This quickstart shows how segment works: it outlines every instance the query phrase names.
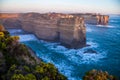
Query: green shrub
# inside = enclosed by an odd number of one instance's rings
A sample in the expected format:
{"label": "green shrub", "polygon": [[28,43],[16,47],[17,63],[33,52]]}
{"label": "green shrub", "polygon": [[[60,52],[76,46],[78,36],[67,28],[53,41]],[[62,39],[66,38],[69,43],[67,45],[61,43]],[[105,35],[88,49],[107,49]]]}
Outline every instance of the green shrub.
{"label": "green shrub", "polygon": [[40,73],[43,74],[44,72],[44,71],[43,67],[37,66],[36,67],[36,73]]}
{"label": "green shrub", "polygon": [[24,70],[28,72],[30,72],[30,68],[28,66],[24,66]]}
{"label": "green shrub", "polygon": [[43,79],[42,77],[42,80],[50,80],[46,75]]}
{"label": "green shrub", "polygon": [[25,75],[25,80],[36,80],[36,77],[32,74],[29,74]]}
{"label": "green shrub", "polygon": [[5,38],[10,37],[10,33],[7,31],[3,31],[3,32],[5,36],[4,35]]}
{"label": "green shrub", "polygon": [[108,72],[104,71],[106,72],[104,72],[100,70],[91,70],[90,72],[89,70],[83,78],[83,80],[117,80],[113,75],[109,75]]}
{"label": "green shrub", "polygon": [[14,74],[11,79],[12,80],[25,80],[25,77],[21,74]]}
{"label": "green shrub", "polygon": [[16,69],[16,65],[14,63],[10,68],[11,69],[8,69],[12,71]]}

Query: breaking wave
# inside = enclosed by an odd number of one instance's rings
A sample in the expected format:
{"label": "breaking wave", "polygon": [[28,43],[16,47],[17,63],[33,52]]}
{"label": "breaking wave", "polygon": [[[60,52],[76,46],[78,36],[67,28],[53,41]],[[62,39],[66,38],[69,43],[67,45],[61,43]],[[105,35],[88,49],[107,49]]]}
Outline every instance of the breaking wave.
{"label": "breaking wave", "polygon": [[22,34],[24,35],[19,35],[20,39],[19,41],[21,42],[30,41],[36,41],[38,39],[34,36],[36,35],[30,34]]}
{"label": "breaking wave", "polygon": [[21,29],[9,29],[7,30],[11,33],[10,34],[22,33],[25,32]]}
{"label": "breaking wave", "polygon": [[92,32],[93,30],[92,29],[87,27],[86,30],[86,32]]}
{"label": "breaking wave", "polygon": [[116,26],[106,25],[97,25],[95,26],[101,27],[110,28],[114,28]]}

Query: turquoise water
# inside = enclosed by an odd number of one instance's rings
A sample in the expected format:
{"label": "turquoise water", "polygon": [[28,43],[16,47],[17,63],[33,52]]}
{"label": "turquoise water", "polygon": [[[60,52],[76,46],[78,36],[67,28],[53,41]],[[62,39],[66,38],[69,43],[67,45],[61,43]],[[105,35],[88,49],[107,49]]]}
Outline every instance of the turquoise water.
{"label": "turquoise water", "polygon": [[[87,44],[92,45],[81,49],[68,49],[63,46],[59,45],[59,43],[52,43],[41,40],[39,40],[32,34],[25,34],[24,31],[17,29],[11,29],[9,30],[12,35],[19,35],[20,37],[20,42],[21,42],[32,48],[36,53],[37,56],[41,58],[46,62],[50,62],[54,64],[58,69],[58,70],[66,76],[67,76],[69,80],[79,80],[82,78],[86,71],[88,71],[92,69],[96,69],[106,71],[110,72],[109,73],[120,77],[120,39],[120,16],[114,15],[110,15],[110,20],[108,25],[107,26],[97,25],[90,25],[86,24],[87,28],[87,32],[86,37],[87,35]],[[97,54],[90,53],[84,54],[84,51],[88,49],[96,50]]]}

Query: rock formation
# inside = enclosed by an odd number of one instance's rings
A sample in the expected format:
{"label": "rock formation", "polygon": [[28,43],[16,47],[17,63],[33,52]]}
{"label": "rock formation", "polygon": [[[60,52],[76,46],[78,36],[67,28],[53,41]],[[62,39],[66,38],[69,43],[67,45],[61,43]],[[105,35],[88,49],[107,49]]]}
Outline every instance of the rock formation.
{"label": "rock formation", "polygon": [[90,13],[86,14],[71,14],[75,16],[84,17],[85,23],[87,24],[100,25],[107,25],[109,20],[109,16],[107,15],[95,14]]}
{"label": "rock formation", "polygon": [[22,28],[26,31],[34,33],[38,38],[49,41],[58,41],[62,44],[69,48],[80,48],[86,45],[86,30],[84,24],[84,19],[79,17],[71,17],[73,16],[69,17],[68,15],[62,15],[62,18],[59,14],[59,16],[57,16],[53,14],[52,15],[48,14],[44,15],[46,14],[43,15],[35,18],[31,17],[25,17],[22,22]]}
{"label": "rock formation", "polygon": [[74,17],[72,18],[62,18],[59,20],[58,27],[58,31],[57,31],[60,42],[64,44],[69,46],[71,48],[78,48],[82,47],[86,45],[86,29],[84,23],[84,19],[79,17]]}
{"label": "rock formation", "polygon": [[86,45],[86,29],[84,24],[84,20],[86,24],[100,24],[104,25],[108,24],[108,22],[109,16],[105,15],[95,14],[71,14],[53,13],[47,13],[43,14],[37,13],[22,13],[20,14],[0,14],[0,19],[3,24],[6,28],[21,28],[26,31],[29,32],[34,33],[38,38],[49,41],[57,41],[66,46],[66,47],[73,48],[80,48]]}
{"label": "rock formation", "polygon": [[106,25],[108,24],[109,16],[105,15],[101,15],[97,16],[99,15],[96,16],[97,20],[97,24]]}

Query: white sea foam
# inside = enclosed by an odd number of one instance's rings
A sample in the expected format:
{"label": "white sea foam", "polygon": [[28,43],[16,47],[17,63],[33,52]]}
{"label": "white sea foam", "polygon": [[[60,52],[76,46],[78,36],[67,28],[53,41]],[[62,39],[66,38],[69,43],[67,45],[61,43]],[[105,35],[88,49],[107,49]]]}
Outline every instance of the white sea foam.
{"label": "white sea foam", "polygon": [[86,30],[87,32],[91,32],[94,31],[90,28],[87,28]]}
{"label": "white sea foam", "polygon": [[83,53],[81,60],[81,64],[91,64],[91,63],[95,64],[99,62],[101,58],[102,60],[105,56],[101,53],[93,54],[95,53],[85,53],[84,55]]}
{"label": "white sea foam", "polygon": [[64,57],[65,55],[68,59],[68,60],[73,62],[74,63],[78,63],[79,61],[79,64],[86,64],[93,63],[94,61],[94,63],[98,61],[100,61],[98,60],[102,58],[105,56],[98,52],[96,53],[98,54],[90,53],[86,53],[85,55],[84,51],[88,49],[97,48],[98,45],[97,44],[92,42],[92,41],[86,43],[92,46],[85,47],[81,49],[68,49],[62,46],[58,45],[55,46],[57,47],[52,47],[54,46],[50,47],[50,49],[59,53],[64,54]]}
{"label": "white sea foam", "polygon": [[11,33],[10,34],[22,33],[24,31],[21,29],[9,29],[7,30]]}
{"label": "white sea foam", "polygon": [[18,35],[20,38],[19,42],[20,40],[20,42],[29,41],[34,41],[38,39],[32,34],[26,34],[24,35]]}
{"label": "white sea foam", "polygon": [[92,53],[84,53],[84,50],[78,49],[80,50],[75,51],[77,50],[70,51],[70,54],[68,50],[68,54],[66,51],[65,54],[68,58],[69,60],[76,64],[89,64],[94,63],[92,64],[96,63],[101,59],[105,57],[102,53],[96,53],[98,54]]}
{"label": "white sea foam", "polygon": [[86,47],[84,48],[97,48],[99,45],[91,40],[90,39],[87,43],[87,45],[91,45]]}
{"label": "white sea foam", "polygon": [[117,22],[119,21],[113,20],[108,21],[111,22]]}
{"label": "white sea foam", "polygon": [[101,27],[112,28],[114,28],[114,26],[108,25],[97,25],[95,26]]}
{"label": "white sea foam", "polygon": [[62,52],[66,50],[68,48],[63,47],[65,46],[58,45],[54,47],[51,47],[51,49],[55,50],[57,53],[57,51]]}

